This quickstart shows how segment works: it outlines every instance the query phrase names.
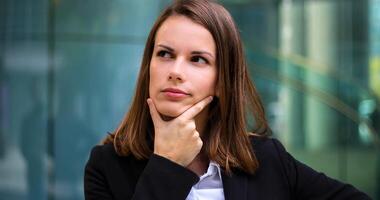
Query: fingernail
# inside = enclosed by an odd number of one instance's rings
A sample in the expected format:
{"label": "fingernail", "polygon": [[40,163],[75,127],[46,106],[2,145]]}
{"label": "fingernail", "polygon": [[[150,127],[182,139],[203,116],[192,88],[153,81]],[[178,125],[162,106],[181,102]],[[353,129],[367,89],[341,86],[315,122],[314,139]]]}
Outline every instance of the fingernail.
{"label": "fingernail", "polygon": [[211,102],[213,100],[213,96],[210,96],[209,98],[209,102]]}

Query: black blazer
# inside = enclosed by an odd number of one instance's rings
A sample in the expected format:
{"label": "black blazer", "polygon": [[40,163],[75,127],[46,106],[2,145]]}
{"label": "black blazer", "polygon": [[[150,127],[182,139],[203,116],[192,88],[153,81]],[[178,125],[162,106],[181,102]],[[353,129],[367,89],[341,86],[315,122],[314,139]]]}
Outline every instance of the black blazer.
{"label": "black blazer", "polygon": [[[317,172],[296,160],[287,152],[279,141],[275,139],[266,138],[252,137],[252,145],[259,162],[259,168],[253,176],[238,170],[234,170],[233,175],[229,176],[222,172],[222,177],[225,199],[230,200],[292,200],[296,199],[303,200],[314,199],[348,199],[352,200],[363,199],[370,199],[367,195],[359,191],[352,186],[330,178],[321,173]],[[199,179],[197,175],[191,171],[163,157],[154,154],[147,160],[138,160],[132,156],[122,157],[117,155],[112,144],[108,144],[94,147],[85,168],[84,183],[85,200],[127,200],[131,199],[136,200],[184,200],[190,191],[193,184],[197,183]]]}

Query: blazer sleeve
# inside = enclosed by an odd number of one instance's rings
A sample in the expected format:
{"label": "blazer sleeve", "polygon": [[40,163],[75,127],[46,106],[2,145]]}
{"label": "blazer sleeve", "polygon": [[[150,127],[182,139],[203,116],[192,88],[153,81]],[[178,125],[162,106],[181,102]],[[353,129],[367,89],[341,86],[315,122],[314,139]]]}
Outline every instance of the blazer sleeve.
{"label": "blazer sleeve", "polygon": [[198,176],[194,173],[186,168],[167,159],[163,157],[153,154],[150,158],[147,165],[139,179],[136,187],[134,195],[132,199],[137,200],[171,200],[186,199],[186,198],[190,191],[192,186],[199,181]]}
{"label": "blazer sleeve", "polygon": [[[132,195],[131,200],[172,200],[185,199],[190,191],[192,186],[199,180],[198,176],[196,174],[184,167],[154,153],[149,159],[144,169],[139,177]],[[105,170],[104,161],[101,157],[103,156],[100,147],[95,147],[92,151],[88,162],[85,169],[84,184],[85,200],[107,200],[116,199],[114,194],[112,192],[112,188],[109,187],[107,183],[108,181],[105,174]],[[132,166],[123,166],[127,168]]]}
{"label": "blazer sleeve", "polygon": [[340,182],[332,178],[328,177],[324,174],[316,171],[304,164],[298,161],[291,156],[285,149],[281,143],[277,140],[273,139],[274,146],[275,146],[278,153],[284,169],[291,188],[294,199],[319,199],[350,200],[367,200],[371,198],[351,185]]}

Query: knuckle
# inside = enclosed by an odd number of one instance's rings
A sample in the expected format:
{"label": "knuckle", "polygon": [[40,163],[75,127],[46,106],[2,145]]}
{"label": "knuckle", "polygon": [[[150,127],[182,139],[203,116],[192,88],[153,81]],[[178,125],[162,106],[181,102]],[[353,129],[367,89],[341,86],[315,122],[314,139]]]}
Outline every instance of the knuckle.
{"label": "knuckle", "polygon": [[186,122],[184,119],[178,119],[178,125],[182,127],[186,126],[187,123]]}
{"label": "knuckle", "polygon": [[195,107],[196,111],[200,112],[198,111],[200,111],[204,108],[202,107],[204,106],[198,105]]}
{"label": "knuckle", "polygon": [[188,130],[195,130],[196,128],[196,127],[195,123],[190,123],[186,126],[190,129]]}
{"label": "knuckle", "polygon": [[203,146],[203,142],[200,138],[197,142],[197,144],[200,148],[201,147]]}
{"label": "knuckle", "polygon": [[199,139],[200,138],[199,135],[200,137],[199,132],[195,131],[194,131],[193,136],[195,138]]}

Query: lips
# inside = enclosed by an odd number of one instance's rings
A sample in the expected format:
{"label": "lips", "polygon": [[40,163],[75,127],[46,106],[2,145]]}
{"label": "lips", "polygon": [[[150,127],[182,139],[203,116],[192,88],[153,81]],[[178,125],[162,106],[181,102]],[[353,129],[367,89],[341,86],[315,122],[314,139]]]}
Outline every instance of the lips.
{"label": "lips", "polygon": [[173,88],[167,88],[162,91],[164,92],[169,92],[173,93],[186,94],[186,95],[189,94],[179,89]]}
{"label": "lips", "polygon": [[181,100],[181,99],[186,97],[186,96],[190,95],[190,94],[183,91],[179,89],[175,88],[167,88],[163,90],[162,91],[169,100]]}

